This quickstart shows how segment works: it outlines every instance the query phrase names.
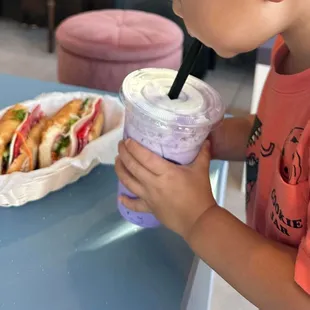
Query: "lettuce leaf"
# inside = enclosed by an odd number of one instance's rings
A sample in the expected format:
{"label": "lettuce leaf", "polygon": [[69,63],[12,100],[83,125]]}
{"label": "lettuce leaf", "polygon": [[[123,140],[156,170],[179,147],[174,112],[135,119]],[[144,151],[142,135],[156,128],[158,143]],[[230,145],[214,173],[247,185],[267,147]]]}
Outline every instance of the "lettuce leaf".
{"label": "lettuce leaf", "polygon": [[25,117],[26,117],[27,113],[25,110],[21,109],[19,110],[15,110],[13,111],[14,117],[15,119],[20,121],[20,122],[24,121]]}

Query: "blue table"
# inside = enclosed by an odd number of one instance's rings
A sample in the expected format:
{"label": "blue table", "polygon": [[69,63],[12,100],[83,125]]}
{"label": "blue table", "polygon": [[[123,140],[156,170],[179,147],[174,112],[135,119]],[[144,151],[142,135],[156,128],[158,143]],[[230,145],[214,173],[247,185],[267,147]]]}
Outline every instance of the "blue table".
{"label": "blue table", "polygon": [[[179,310],[181,306],[185,309],[206,310],[208,305],[211,276],[210,270],[202,277],[196,274],[200,263],[182,239],[164,228],[143,230],[122,220],[116,208],[117,179],[112,166],[100,166],[79,181],[38,201],[19,208],[0,208],[0,310],[123,310]],[[43,92],[81,90],[81,88],[33,80],[0,74],[1,108],[36,96]],[[227,166],[220,162],[213,162],[211,172],[211,178],[215,196],[221,204],[224,195]]]}

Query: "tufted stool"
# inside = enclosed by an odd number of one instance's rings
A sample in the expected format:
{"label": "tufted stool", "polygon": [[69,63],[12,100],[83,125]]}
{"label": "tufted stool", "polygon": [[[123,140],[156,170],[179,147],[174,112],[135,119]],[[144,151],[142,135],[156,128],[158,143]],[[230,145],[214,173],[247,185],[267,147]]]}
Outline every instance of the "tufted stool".
{"label": "tufted stool", "polygon": [[76,15],[65,20],[58,28],[56,32],[58,63],[58,80],[63,83],[76,85],[105,90],[114,92],[118,91],[125,76],[135,70],[148,67],[158,67],[178,69],[181,63],[182,55],[183,32],[175,23],[161,16],[140,11],[126,10],[104,10],[88,12]]}

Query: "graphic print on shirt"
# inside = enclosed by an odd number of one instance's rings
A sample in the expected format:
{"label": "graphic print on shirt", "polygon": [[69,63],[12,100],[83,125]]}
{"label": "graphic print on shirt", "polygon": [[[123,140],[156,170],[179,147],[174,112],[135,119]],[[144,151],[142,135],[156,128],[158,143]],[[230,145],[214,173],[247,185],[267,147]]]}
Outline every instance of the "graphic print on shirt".
{"label": "graphic print on shirt", "polygon": [[291,131],[285,141],[282,149],[280,167],[280,172],[282,177],[286,183],[295,185],[298,184],[302,173],[301,157],[296,149],[299,142],[304,129],[300,127],[294,127]]}
{"label": "graphic print on shirt", "polygon": [[274,208],[270,215],[270,218],[272,222],[279,231],[283,234],[289,237],[290,233],[289,229],[302,229],[303,227],[303,223],[302,219],[293,219],[286,217],[284,213],[278,200],[277,193],[276,189],[273,189],[271,193],[271,199],[273,207]]}
{"label": "graphic print on shirt", "polygon": [[253,127],[251,131],[247,146],[249,147],[255,144],[258,139],[260,138],[262,131],[262,123],[256,114]]}
{"label": "graphic print on shirt", "polygon": [[[259,163],[259,159],[254,152],[252,152],[247,156],[246,161],[247,176],[246,189],[246,205],[250,201],[251,195],[252,192],[257,180]],[[253,146],[254,146],[261,136],[262,132],[262,123],[256,114],[254,121],[253,127],[251,131],[247,146],[249,149]]]}
{"label": "graphic print on shirt", "polygon": [[261,154],[263,157],[267,157],[272,155],[275,148],[275,144],[271,142],[270,143],[269,145],[266,149],[262,144],[261,147]]}
{"label": "graphic print on shirt", "polygon": [[259,159],[260,158],[256,157],[255,153],[250,153],[248,157],[247,155],[246,161],[247,173],[246,195],[246,203],[247,205],[250,200],[250,197],[253,189],[255,185],[257,180],[259,163]]}
{"label": "graphic print on shirt", "polygon": [[[248,204],[250,200],[253,189],[256,183],[258,174],[259,166],[259,160],[260,160],[258,156],[255,152],[251,152],[251,148],[256,145],[256,142],[258,142],[262,134],[262,126],[264,126],[256,114],[255,118],[254,123],[247,146],[250,152],[246,159],[247,173],[246,196],[246,204]],[[260,147],[260,155],[263,157],[268,157],[272,155],[274,151],[275,147],[275,143],[270,142],[267,148],[261,144]]]}
{"label": "graphic print on shirt", "polygon": [[[283,144],[280,160],[280,173],[282,178],[287,184],[296,185],[302,181],[302,162],[301,157],[298,151],[297,147],[301,139],[304,129],[300,127],[294,127],[289,133],[285,140]],[[283,201],[282,193],[278,189],[274,188],[271,193],[270,197],[273,207],[273,209],[270,215],[270,218],[273,224],[277,229],[279,231],[286,236],[290,237],[294,229],[302,229],[304,226],[303,222],[301,218],[289,218],[285,212],[285,208],[281,203],[285,205],[290,203],[287,199]],[[293,187],[296,189],[299,187]]]}

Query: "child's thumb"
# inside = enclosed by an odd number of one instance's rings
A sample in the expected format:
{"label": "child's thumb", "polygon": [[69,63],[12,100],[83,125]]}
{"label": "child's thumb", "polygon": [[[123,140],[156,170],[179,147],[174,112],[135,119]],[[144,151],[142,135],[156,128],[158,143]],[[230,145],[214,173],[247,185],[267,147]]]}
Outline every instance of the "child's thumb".
{"label": "child's thumb", "polygon": [[203,167],[206,169],[209,169],[211,157],[210,150],[210,142],[211,141],[207,140],[202,144],[202,146],[198,155],[195,161],[194,162],[194,166],[196,166],[200,168]]}

